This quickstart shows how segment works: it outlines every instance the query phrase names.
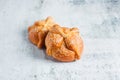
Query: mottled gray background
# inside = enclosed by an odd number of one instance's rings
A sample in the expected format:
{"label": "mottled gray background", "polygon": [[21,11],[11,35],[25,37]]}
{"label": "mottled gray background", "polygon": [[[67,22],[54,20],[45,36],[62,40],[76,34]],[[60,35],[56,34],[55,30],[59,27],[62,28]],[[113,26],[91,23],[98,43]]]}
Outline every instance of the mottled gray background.
{"label": "mottled gray background", "polygon": [[[120,0],[0,0],[0,80],[120,80]],[[41,50],[29,42],[28,37],[27,29],[29,25],[31,25],[37,20],[43,19],[47,17],[48,16],[52,16],[56,22],[62,26],[71,27],[77,27],[80,29],[80,33],[84,41],[84,49],[83,54],[80,60],[73,62],[70,63],[58,62],[45,56],[45,50]]]}

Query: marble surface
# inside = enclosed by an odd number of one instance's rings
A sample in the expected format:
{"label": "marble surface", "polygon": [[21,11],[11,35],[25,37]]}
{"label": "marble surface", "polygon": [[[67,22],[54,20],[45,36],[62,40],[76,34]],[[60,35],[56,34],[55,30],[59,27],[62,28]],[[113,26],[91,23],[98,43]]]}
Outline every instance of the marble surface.
{"label": "marble surface", "polygon": [[[0,80],[120,80],[120,0],[0,0]],[[58,62],[52,59],[48,58],[45,54],[45,50],[41,50],[39,49],[29,42],[28,37],[27,29],[29,25],[33,25],[34,21],[46,18],[48,16],[52,16],[56,22],[57,22],[63,26],[70,27],[78,27],[80,30],[81,35],[84,41],[84,45],[85,45],[83,54],[81,59],[77,61],[68,63],[60,62]]]}

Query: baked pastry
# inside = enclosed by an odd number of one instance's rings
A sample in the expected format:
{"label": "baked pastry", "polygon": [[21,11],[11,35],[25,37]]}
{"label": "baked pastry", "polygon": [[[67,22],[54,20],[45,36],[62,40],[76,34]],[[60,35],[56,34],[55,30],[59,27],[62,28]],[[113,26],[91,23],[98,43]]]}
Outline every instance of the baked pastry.
{"label": "baked pastry", "polygon": [[29,32],[28,36],[30,41],[34,44],[38,46],[36,47],[42,48],[45,44],[45,38],[50,28],[53,27],[53,26],[55,23],[51,17],[47,17],[45,20],[41,20],[34,23],[33,25],[28,28],[28,32]]}
{"label": "baked pastry", "polygon": [[79,32],[78,28],[70,28],[62,27],[56,24],[51,17],[47,17],[45,20],[41,20],[36,22],[31,26],[28,29],[28,34],[29,32],[28,36],[30,41],[38,47],[41,48],[44,46],[46,47],[46,54],[54,58],[59,61],[70,62],[68,61],[73,61],[79,59],[80,59],[82,53],[83,47],[83,42],[79,34]]}
{"label": "baked pastry", "polygon": [[47,55],[51,56],[59,61],[70,62],[68,61],[73,61],[79,59],[80,59],[83,48],[83,42],[80,36],[79,35],[79,30],[76,28],[71,28],[61,27],[58,25],[54,25],[49,31],[45,39],[46,51]]}

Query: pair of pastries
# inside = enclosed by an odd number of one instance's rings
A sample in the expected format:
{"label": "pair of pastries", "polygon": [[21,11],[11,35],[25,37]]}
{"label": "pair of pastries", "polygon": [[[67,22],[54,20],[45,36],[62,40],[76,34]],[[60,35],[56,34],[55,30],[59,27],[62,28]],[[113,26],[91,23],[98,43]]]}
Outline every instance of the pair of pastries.
{"label": "pair of pastries", "polygon": [[29,34],[28,36],[30,41],[38,47],[41,48],[45,46],[46,48],[46,52],[48,56],[50,56],[59,61],[68,62],[80,59],[83,48],[83,42],[79,34],[79,32],[78,28],[70,28],[62,27],[55,23],[51,17],[47,17],[47,19],[35,22],[33,25],[28,28],[28,32]]}

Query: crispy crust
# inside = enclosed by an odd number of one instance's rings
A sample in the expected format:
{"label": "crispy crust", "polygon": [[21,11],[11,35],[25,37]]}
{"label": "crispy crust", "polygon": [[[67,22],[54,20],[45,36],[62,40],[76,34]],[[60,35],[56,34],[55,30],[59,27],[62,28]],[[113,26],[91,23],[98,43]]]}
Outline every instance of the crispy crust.
{"label": "crispy crust", "polygon": [[29,32],[28,36],[30,41],[34,44],[38,46],[36,47],[43,48],[41,47],[45,46],[45,38],[50,28],[54,26],[52,25],[56,24],[54,23],[52,18],[51,17],[47,17],[47,19],[43,20],[37,21],[31,26],[28,28],[28,32]]}
{"label": "crispy crust", "polygon": [[83,49],[83,42],[79,35],[78,29],[76,28],[69,28],[61,27],[58,25],[53,25],[55,26],[51,28],[47,35],[45,40],[45,44],[47,49],[46,48],[46,53],[50,56],[51,56],[56,59],[60,61],[64,61],[66,62],[73,61],[79,59],[80,59],[81,54]]}

